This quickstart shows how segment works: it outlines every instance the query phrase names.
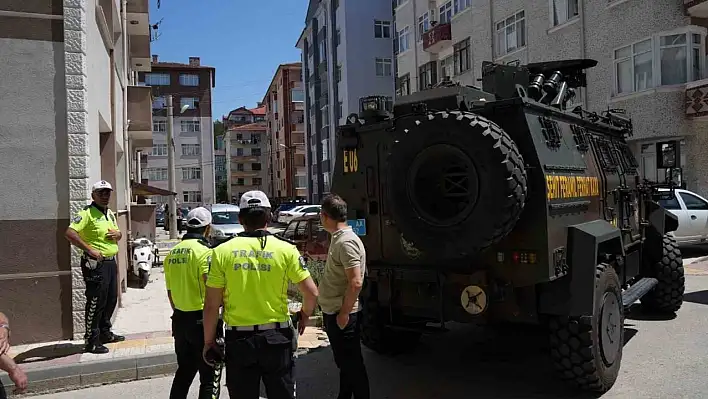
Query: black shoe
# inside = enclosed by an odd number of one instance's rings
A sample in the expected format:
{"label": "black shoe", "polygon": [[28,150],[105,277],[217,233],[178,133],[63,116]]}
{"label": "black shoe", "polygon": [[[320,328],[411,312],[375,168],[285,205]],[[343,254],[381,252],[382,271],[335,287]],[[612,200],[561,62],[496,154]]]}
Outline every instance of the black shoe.
{"label": "black shoe", "polygon": [[98,354],[105,354],[109,352],[108,348],[101,344],[87,344],[85,348],[85,352],[89,353]]}
{"label": "black shoe", "polygon": [[125,336],[118,335],[111,332],[105,334],[101,334],[100,339],[100,340],[102,344],[106,344],[120,342],[125,341]]}

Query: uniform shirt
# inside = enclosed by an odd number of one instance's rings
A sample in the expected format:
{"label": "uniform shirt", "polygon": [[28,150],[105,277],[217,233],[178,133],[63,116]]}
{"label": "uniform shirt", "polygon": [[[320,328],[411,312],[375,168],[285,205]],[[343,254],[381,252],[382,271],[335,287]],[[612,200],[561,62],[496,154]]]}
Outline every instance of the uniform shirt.
{"label": "uniform shirt", "polygon": [[[351,228],[344,228],[332,234],[328,255],[325,266],[322,280],[320,281],[319,292],[319,302],[323,313],[330,314],[334,314],[338,313],[343,303],[345,293],[348,287],[348,279],[344,269],[360,266],[362,279],[364,275],[366,267],[366,254],[364,246],[359,237],[353,232]],[[351,313],[359,312],[360,308],[358,299],[352,309]]]}
{"label": "uniform shirt", "polygon": [[105,213],[94,203],[85,207],[75,215],[69,227],[77,232],[83,241],[98,251],[105,257],[111,257],[116,255],[119,250],[117,241],[109,239],[106,235],[109,229],[119,230],[118,228],[115,216],[110,209],[106,209]]}
{"label": "uniform shirt", "polygon": [[224,288],[224,322],[230,326],[248,326],[289,321],[289,313],[287,301],[288,280],[296,284],[311,276],[296,246],[266,232],[245,233],[249,236],[237,236],[223,243],[214,249],[211,266],[206,284],[209,288]]}
{"label": "uniform shirt", "polygon": [[184,312],[204,310],[205,285],[203,276],[209,272],[209,262],[212,252],[207,243],[202,236],[189,234],[185,234],[181,242],[172,248],[164,260],[164,271],[167,290],[170,291],[175,308]]}

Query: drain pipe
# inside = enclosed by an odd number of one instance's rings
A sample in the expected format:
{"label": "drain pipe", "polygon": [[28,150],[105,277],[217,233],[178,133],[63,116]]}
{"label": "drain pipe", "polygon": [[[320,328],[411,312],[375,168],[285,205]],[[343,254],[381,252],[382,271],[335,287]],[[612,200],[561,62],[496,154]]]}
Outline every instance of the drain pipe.
{"label": "drain pipe", "polygon": [[123,98],[123,110],[122,114],[123,120],[123,140],[125,167],[125,178],[128,180],[126,188],[126,207],[128,212],[128,216],[126,221],[128,231],[126,236],[131,237],[131,223],[130,210],[132,202],[131,173],[132,151],[130,147],[128,132],[128,101],[127,88],[130,83],[128,71],[129,55],[127,25],[127,0],[121,0],[121,6],[122,33],[123,49],[123,71],[124,77],[123,81],[124,85],[122,94]]}
{"label": "drain pipe", "polygon": [[[585,1],[579,1],[579,13],[580,35],[580,39],[581,59],[587,59],[586,40],[586,35],[585,12]],[[588,101],[587,87],[581,88],[582,92],[583,101],[584,109],[588,109],[589,106]]]}

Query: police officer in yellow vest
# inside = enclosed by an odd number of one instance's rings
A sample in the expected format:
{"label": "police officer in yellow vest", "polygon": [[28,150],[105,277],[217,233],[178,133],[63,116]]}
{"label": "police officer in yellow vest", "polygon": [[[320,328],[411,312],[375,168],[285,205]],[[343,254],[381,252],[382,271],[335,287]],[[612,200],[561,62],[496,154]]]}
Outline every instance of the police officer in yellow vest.
{"label": "police officer in yellow vest", "polygon": [[199,399],[219,398],[220,393],[221,365],[210,366],[201,358],[204,339],[202,323],[205,293],[205,287],[212,251],[206,239],[212,220],[211,212],[201,206],[188,212],[186,225],[187,231],[180,243],[173,247],[164,260],[165,277],[169,300],[173,310],[172,327],[178,366],[173,382],[169,399],[186,399],[194,377],[199,371],[200,379]]}
{"label": "police officer in yellow vest", "polygon": [[269,233],[266,229],[271,216],[270,203],[266,195],[260,191],[249,191],[241,196],[239,219],[244,228],[244,232],[214,248],[211,266],[207,281],[207,291],[204,313],[204,358],[215,348],[215,334],[220,306],[223,300],[224,311],[223,318],[226,326],[225,341],[226,383],[231,399],[258,399],[262,378],[269,399],[295,399],[294,362],[294,352],[298,331],[294,330],[288,308],[287,298],[288,280],[297,285],[304,298],[303,306],[298,316],[300,320],[299,333],[303,332],[307,321],[316,306],[317,289],[295,245]]}
{"label": "police officer in yellow vest", "polygon": [[101,180],[92,186],[92,203],[81,210],[74,216],[70,225],[67,229],[65,235],[69,242],[84,251],[81,261],[81,268],[86,287],[85,294],[86,298],[85,317],[85,340],[87,352],[101,354],[110,352],[103,344],[122,341],[126,338],[111,332],[112,325],[110,320],[117,304],[117,266],[115,258],[118,252],[118,242],[123,235],[119,230],[115,215],[108,207],[113,188],[108,182]]}

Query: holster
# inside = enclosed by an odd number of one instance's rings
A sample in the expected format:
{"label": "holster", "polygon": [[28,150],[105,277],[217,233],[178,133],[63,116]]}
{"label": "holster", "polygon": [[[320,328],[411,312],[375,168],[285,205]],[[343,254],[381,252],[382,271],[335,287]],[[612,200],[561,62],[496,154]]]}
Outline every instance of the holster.
{"label": "holster", "polygon": [[293,336],[291,341],[293,354],[297,351],[298,347],[299,332],[298,329],[299,324],[301,321],[301,313],[299,312],[291,316],[291,328]]}

